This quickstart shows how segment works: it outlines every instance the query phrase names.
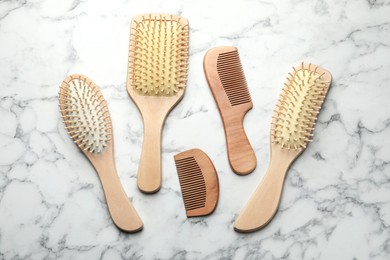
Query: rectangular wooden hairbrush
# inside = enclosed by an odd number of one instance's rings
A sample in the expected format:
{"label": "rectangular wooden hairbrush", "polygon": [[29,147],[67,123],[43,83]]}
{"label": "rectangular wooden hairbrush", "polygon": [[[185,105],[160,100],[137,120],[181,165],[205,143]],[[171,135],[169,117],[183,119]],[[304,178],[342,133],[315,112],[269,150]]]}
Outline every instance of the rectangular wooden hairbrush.
{"label": "rectangular wooden hairbrush", "polygon": [[248,139],[243,126],[243,120],[245,115],[253,106],[245,77],[241,64],[237,48],[230,46],[218,47],[211,49],[205,54],[204,61],[204,69],[208,83],[218,107],[223,122],[225,133],[228,157],[232,170],[239,175],[243,175],[251,173],[256,167],[256,157],[252,147]]}
{"label": "rectangular wooden hairbrush", "polygon": [[219,186],[218,177],[214,166],[211,160],[204,152],[199,149],[192,149],[175,155],[174,157],[179,179],[187,217],[202,216],[211,214],[215,210],[219,196]]}
{"label": "rectangular wooden hairbrush", "polygon": [[140,190],[146,193],[154,193],[160,189],[162,180],[161,165],[161,134],[163,125],[168,114],[183,97],[187,79],[189,26],[187,19],[179,16],[167,14],[145,14],[132,19],[129,53],[129,62],[127,84],[127,90],[130,97],[134,101],[142,115],[144,124],[144,137],[142,151],[138,171],[137,183]]}
{"label": "rectangular wooden hairbrush", "polygon": [[306,149],[307,145],[311,140],[312,134],[317,118],[319,112],[326,96],[331,83],[331,74],[327,71],[315,65],[302,63],[298,68],[293,68],[293,72],[288,77],[275,109],[272,121],[271,133],[270,137],[271,141],[271,157],[269,166],[266,174],[263,179],[237,219],[234,225],[235,230],[241,232],[250,232],[258,230],[268,224],[276,213],[279,205],[285,178],[290,166],[302,153]]}
{"label": "rectangular wooden hairbrush", "polygon": [[143,228],[143,224],[132,204],[129,200],[122,186],[116,170],[114,158],[114,144],[112,130],[111,119],[106,102],[98,86],[88,78],[82,75],[70,75],[61,83],[59,94],[59,101],[60,111],[66,128],[71,138],[78,146],[94,167],[100,180],[107,203],[108,209],[114,223],[119,229],[128,232],[137,232]]}

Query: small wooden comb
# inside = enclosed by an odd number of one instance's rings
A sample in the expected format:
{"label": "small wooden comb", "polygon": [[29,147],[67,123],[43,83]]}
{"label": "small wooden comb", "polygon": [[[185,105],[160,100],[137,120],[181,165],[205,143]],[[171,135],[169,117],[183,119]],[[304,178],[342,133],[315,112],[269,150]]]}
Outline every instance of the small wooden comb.
{"label": "small wooden comb", "polygon": [[204,69],[208,83],[218,107],[224,125],[229,162],[233,171],[240,175],[250,174],[256,167],[256,157],[254,152],[246,135],[243,125],[243,120],[245,115],[253,106],[243,70],[241,64],[237,48],[230,46],[218,47],[211,49],[205,54],[204,61]]}
{"label": "small wooden comb", "polygon": [[200,149],[191,149],[175,155],[174,158],[177,170],[187,217],[203,216],[211,214],[215,210],[219,196],[219,186],[218,177],[214,165],[208,156]]}

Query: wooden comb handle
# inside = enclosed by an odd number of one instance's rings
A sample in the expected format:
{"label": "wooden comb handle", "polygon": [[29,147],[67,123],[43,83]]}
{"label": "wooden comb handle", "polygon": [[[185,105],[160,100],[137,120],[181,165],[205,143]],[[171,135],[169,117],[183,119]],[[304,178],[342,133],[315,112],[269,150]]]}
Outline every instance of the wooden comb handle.
{"label": "wooden comb handle", "polygon": [[230,165],[234,172],[240,175],[245,175],[251,173],[256,167],[256,157],[253,149],[249,141],[244,129],[243,124],[243,120],[245,115],[247,111],[243,112],[242,110],[235,113],[231,113],[230,116],[226,116],[223,121],[224,125],[227,147],[228,156]]}
{"label": "wooden comb handle", "polygon": [[290,151],[286,150],[279,150],[274,153],[272,157],[266,174],[238,217],[234,225],[234,229],[239,232],[253,232],[267,225],[273,218],[279,206],[282,191],[286,174],[291,164],[299,154],[294,151]]}
{"label": "wooden comb handle", "polygon": [[155,193],[160,189],[162,181],[161,160],[161,140],[162,126],[165,120],[165,115],[162,113],[143,113],[144,125],[144,137],[142,150],[140,159],[139,164],[137,182],[139,188],[142,192],[147,193]]}
{"label": "wooden comb handle", "polygon": [[105,161],[97,157],[96,160],[93,160],[93,164],[99,176],[103,189],[110,214],[115,225],[120,229],[127,232],[135,232],[140,231],[143,227],[143,223],[132,204],[129,200],[122,186],[115,167],[114,161],[112,157],[110,159],[106,157]]}

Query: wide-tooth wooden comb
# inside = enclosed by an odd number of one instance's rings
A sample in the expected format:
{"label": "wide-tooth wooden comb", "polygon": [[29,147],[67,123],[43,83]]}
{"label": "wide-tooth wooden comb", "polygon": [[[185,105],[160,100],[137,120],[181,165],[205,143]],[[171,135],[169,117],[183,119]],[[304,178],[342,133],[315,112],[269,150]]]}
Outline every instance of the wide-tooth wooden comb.
{"label": "wide-tooth wooden comb", "polygon": [[302,63],[298,68],[293,68],[293,72],[289,74],[281,95],[275,109],[273,118],[270,138],[271,144],[271,157],[269,166],[266,174],[263,179],[237,219],[234,225],[235,230],[241,232],[250,232],[258,230],[268,224],[276,213],[279,206],[283,186],[286,175],[290,166],[294,161],[305,150],[307,145],[311,140],[312,134],[318,115],[331,83],[331,74],[327,71],[315,65]]}
{"label": "wide-tooth wooden comb", "polygon": [[240,175],[250,174],[256,167],[256,157],[252,147],[248,139],[243,126],[243,120],[245,115],[253,106],[243,70],[241,64],[237,48],[230,46],[218,47],[211,49],[205,54],[204,61],[204,69],[208,83],[218,107],[224,125],[227,149],[229,162],[233,171]]}
{"label": "wide-tooth wooden comb", "polygon": [[188,55],[188,41],[189,33],[188,20],[182,17],[168,14],[148,14],[137,16],[132,20],[129,53],[129,62],[127,84],[127,90],[130,97],[135,103],[142,114],[144,125],[144,137],[143,146],[138,171],[137,183],[140,190],[146,193],[152,193],[156,192],[160,189],[162,180],[161,165],[161,134],[163,125],[167,115],[182,98],[186,84],[187,77]]}
{"label": "wide-tooth wooden comb", "polygon": [[120,229],[127,232],[137,232],[143,228],[143,224],[132,204],[129,200],[122,186],[116,170],[114,158],[114,143],[110,116],[106,102],[97,85],[88,78],[81,75],[70,75],[61,83],[59,94],[59,101],[60,111],[67,130],[70,136],[95,168],[103,188],[109,212],[115,225]]}
{"label": "wide-tooth wooden comb", "polygon": [[177,170],[187,217],[191,217],[209,215],[215,210],[219,196],[219,186],[218,177],[214,166],[211,160],[204,152],[199,149],[191,149],[173,156],[174,158]]}

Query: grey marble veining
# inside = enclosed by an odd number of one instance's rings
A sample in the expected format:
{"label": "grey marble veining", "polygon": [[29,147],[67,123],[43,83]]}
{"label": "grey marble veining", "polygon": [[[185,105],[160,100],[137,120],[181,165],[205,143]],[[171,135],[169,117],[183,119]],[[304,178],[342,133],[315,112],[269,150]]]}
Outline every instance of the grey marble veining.
{"label": "grey marble veining", "polygon": [[[390,259],[390,2],[385,0],[317,1],[200,0],[112,1],[0,1],[0,259],[314,259]],[[136,187],[136,175],[143,137],[143,128],[141,116],[125,91],[130,20],[135,14],[161,12],[183,15],[190,21],[190,58],[188,84],[184,98],[167,119],[163,134],[163,187],[157,195],[143,195]],[[297,65],[302,61],[318,64],[332,72],[334,80],[315,129],[314,141],[289,171],[279,211],[268,227],[251,234],[239,234],[233,231],[232,225],[240,210],[264,175],[269,159],[269,129],[274,106],[291,66]],[[145,223],[143,232],[130,235],[118,232],[109,217],[99,181],[91,165],[69,138],[59,117],[57,95],[60,82],[70,73],[86,74],[99,85],[108,103],[113,121],[117,169],[124,187]],[[258,159],[257,169],[249,176],[241,177],[234,174],[228,165],[222,123],[204,75],[202,63],[206,49],[222,45],[238,46],[255,108],[246,115],[245,127]],[[219,174],[221,193],[219,204],[214,214],[204,218],[186,219],[173,157],[175,153],[195,147],[201,148],[212,158]]]}

